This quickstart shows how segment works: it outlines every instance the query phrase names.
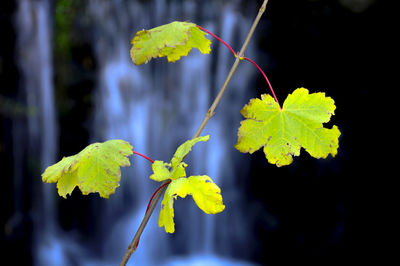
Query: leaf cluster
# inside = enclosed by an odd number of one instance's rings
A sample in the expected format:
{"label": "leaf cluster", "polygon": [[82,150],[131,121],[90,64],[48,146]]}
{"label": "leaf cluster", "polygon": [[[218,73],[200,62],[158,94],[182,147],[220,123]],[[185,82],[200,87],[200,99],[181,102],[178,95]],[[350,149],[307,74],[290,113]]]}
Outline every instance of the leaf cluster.
{"label": "leaf cluster", "polygon": [[[242,108],[241,113],[245,119],[241,123],[238,133],[238,141],[235,148],[242,152],[251,154],[262,148],[269,163],[279,166],[291,165],[294,156],[298,156],[302,147],[314,158],[325,158],[329,155],[336,156],[340,132],[336,125],[326,129],[323,124],[329,122],[336,108],[333,99],[320,92],[311,94],[306,88],[299,88],[287,97],[281,109],[278,103],[268,94],[264,94],[259,98],[252,99]],[[71,193],[77,185],[84,195],[97,191],[101,197],[108,198],[119,185],[120,177],[120,167],[131,166],[127,157],[132,154],[132,147],[128,142],[121,140],[111,140],[103,143],[93,143],[76,155],[63,158],[61,161],[47,168],[42,176],[43,182],[53,183],[57,182],[58,194],[63,197]],[[175,231],[173,202],[179,197],[184,198],[189,194],[201,210],[208,214],[219,213],[225,209],[222,199],[220,188],[207,175],[186,176],[186,169],[187,165],[183,160],[196,143],[208,141],[209,135],[188,140],[179,146],[169,163],[157,159],[152,165],[153,174],[149,178],[158,182],[170,181],[162,200],[158,224],[169,234]],[[149,30],[138,31],[132,41],[132,47],[130,53],[133,62],[137,65],[146,63],[153,58],[166,57],[169,62],[174,62],[187,55],[194,48],[207,55],[211,50],[211,42],[205,37],[206,33],[195,24],[188,22],[179,22],[175,21]]]}
{"label": "leaf cluster", "polygon": [[192,196],[195,202],[201,210],[208,214],[215,214],[223,211],[225,207],[222,202],[221,190],[212,180],[211,178],[205,175],[193,176],[186,177],[185,167],[188,165],[182,161],[196,143],[202,141],[208,141],[209,137],[207,134],[207,136],[195,138],[187,141],[178,147],[170,162],[156,161],[152,164],[153,173],[149,178],[158,181],[171,180],[171,181],[166,190],[161,205],[161,209],[158,222],[160,227],[164,226],[166,233],[172,233],[175,231],[173,202],[178,197],[184,198],[188,195]]}

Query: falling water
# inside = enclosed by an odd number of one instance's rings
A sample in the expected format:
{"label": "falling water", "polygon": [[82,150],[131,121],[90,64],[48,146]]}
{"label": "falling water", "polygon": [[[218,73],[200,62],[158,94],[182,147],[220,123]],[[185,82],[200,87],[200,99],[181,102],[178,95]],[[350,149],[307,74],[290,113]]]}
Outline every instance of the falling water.
{"label": "falling water", "polygon": [[[130,60],[128,41],[138,29],[149,28],[173,21],[179,16],[185,20],[198,17],[199,6],[193,1],[186,1],[183,6],[171,1],[167,6],[166,1],[148,1],[145,6],[137,1],[95,1],[89,7],[89,11],[96,19],[96,31],[95,46],[100,67],[98,90],[96,125],[96,139],[106,139],[119,138],[130,141],[136,150],[157,159],[168,161],[178,145],[192,136],[206,113],[217,90],[222,84],[234,59],[226,48],[214,43],[213,50],[218,47],[218,57],[214,60],[211,55],[203,55],[195,51],[177,63],[168,65],[161,59],[143,66],[134,66]],[[132,260],[139,265],[159,264],[176,253],[191,254],[191,258],[177,257],[165,263],[171,265],[186,265],[199,263],[235,265],[233,261],[229,261],[218,258],[218,250],[227,255],[233,256],[228,247],[222,247],[230,241],[226,227],[217,224],[215,216],[206,215],[190,202],[183,207],[176,203],[176,211],[177,237],[186,244],[173,242],[157,225],[157,217],[152,217],[142,237],[140,250],[132,256]],[[217,111],[217,115],[208,124],[203,135],[210,134],[212,139],[206,144],[197,144],[188,159],[189,165],[193,165],[188,171],[194,174],[209,174],[222,189],[226,203],[235,203],[240,196],[228,197],[234,193],[235,174],[233,170],[234,160],[230,155],[236,135],[231,124],[239,124],[239,110],[246,96],[245,87],[250,83],[249,66],[243,65],[238,72]],[[118,220],[108,222],[113,227],[113,241],[109,241],[110,256],[116,256],[126,249],[144,214],[144,209],[155,186],[147,177],[151,174],[149,164],[141,158],[134,158],[132,168],[124,178],[117,194],[124,195],[135,195],[130,214]],[[217,7],[223,11],[219,21],[215,17],[197,22],[212,31],[217,32],[229,43],[239,46],[250,26],[250,20],[243,18],[237,11],[236,6],[225,5]],[[123,205],[123,196],[114,195],[108,206]],[[230,218],[234,219],[241,216],[236,209],[230,208]],[[217,247],[216,240],[223,239],[228,242]],[[109,217],[115,217],[114,208],[109,207]],[[215,76],[212,75],[213,63],[217,65]],[[150,17],[147,10],[152,10],[155,14]],[[170,248],[179,245],[178,249]]]}
{"label": "falling water", "polygon": [[[91,142],[117,138],[126,140],[133,144],[134,149],[155,159],[168,161],[179,144],[192,137],[224,80],[234,60],[229,51],[214,40],[211,55],[203,55],[195,49],[186,57],[174,64],[167,64],[163,59],[141,66],[134,66],[129,57],[130,40],[139,29],[153,27],[176,20],[190,20],[205,27],[219,35],[236,49],[240,47],[250,26],[251,18],[245,18],[238,10],[239,1],[229,4],[217,1],[208,1],[206,14],[198,1],[175,1],[155,0],[149,1],[95,0],[88,1],[87,14],[92,20],[92,40],[98,65],[95,119]],[[240,204],[241,198],[236,189],[238,176],[233,169],[236,163],[233,148],[240,119],[239,110],[249,97],[246,90],[253,77],[254,69],[247,64],[241,64],[214,116],[206,127],[202,135],[211,134],[210,141],[196,145],[187,160],[189,164],[188,174],[207,174],[221,187],[226,209],[221,215],[207,215],[200,211],[191,199],[178,200],[175,205],[175,220],[177,227],[174,235],[168,235],[157,224],[157,208],[142,236],[138,251],[130,259],[137,265],[235,265],[240,263],[231,259],[237,257],[231,246],[234,241],[246,239],[240,228],[246,228]],[[157,187],[156,183],[148,179],[152,167],[142,158],[133,156],[131,167],[123,171],[121,185],[110,199],[92,208],[98,208],[102,221],[101,244],[101,254],[81,244],[57,227],[55,206],[45,205],[54,194],[44,190],[44,220],[53,225],[38,228],[41,239],[35,244],[38,254],[36,265],[70,265],[72,260],[77,265],[117,265],[139,225],[151,194]],[[38,73],[27,74],[25,84],[38,84],[36,90],[27,91],[28,102],[40,109],[40,115],[30,120],[30,134],[41,138],[42,166],[50,165],[55,158],[56,130],[51,75],[49,6],[46,1],[36,1],[22,0],[18,17],[21,38],[30,38],[32,46],[28,52],[42,59],[41,68],[33,67],[34,61],[28,61],[27,70],[35,69]],[[241,159],[242,168],[246,168],[246,162]],[[251,44],[247,56],[251,57]],[[35,76],[39,83],[33,82]]]}
{"label": "falling water", "polygon": [[[28,153],[30,160],[38,160],[41,172],[49,165],[55,162],[57,147],[56,141],[57,129],[55,112],[52,74],[51,18],[49,2],[44,0],[38,1],[22,0],[18,2],[17,24],[18,34],[18,51],[19,65],[22,76],[21,88],[28,107],[35,111],[33,115],[29,115],[27,119],[28,126],[26,136],[24,131],[20,125],[16,131],[24,134],[24,140],[16,138],[15,151],[23,147],[22,143],[26,143],[29,148]],[[48,186],[42,185],[42,192],[40,196],[42,204],[42,209],[38,212],[34,218],[34,227],[36,228],[34,236],[38,253],[44,252],[50,254],[58,251],[51,244],[51,239],[55,232],[56,220],[55,216],[56,212],[54,202],[54,189]],[[20,169],[23,164],[20,158],[15,158],[16,165],[16,169]],[[22,179],[17,170],[16,175],[17,180]],[[47,262],[51,263],[51,261],[45,260],[40,264]],[[20,154],[18,150],[15,154]]]}

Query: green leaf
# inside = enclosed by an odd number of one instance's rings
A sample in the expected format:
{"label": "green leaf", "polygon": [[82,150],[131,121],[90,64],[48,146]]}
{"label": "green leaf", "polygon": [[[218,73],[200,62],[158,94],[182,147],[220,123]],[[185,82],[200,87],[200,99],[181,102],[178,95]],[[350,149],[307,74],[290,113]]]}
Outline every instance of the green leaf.
{"label": "green leaf", "polygon": [[207,136],[203,136],[192,139],[187,141],[178,147],[176,151],[171,160],[171,166],[174,167],[181,163],[183,159],[191,150],[194,145],[200,141],[205,142],[209,140],[209,135],[205,135]]}
{"label": "green leaf", "polygon": [[180,59],[181,56],[187,56],[192,48],[198,48],[203,54],[207,54],[211,51],[210,44],[211,46],[211,41],[204,37],[206,33],[200,30],[194,23],[186,22],[180,22],[177,21],[148,30],[142,30],[137,32],[131,42],[133,46],[132,47],[130,53],[132,59],[135,64],[138,65],[146,63],[153,58],[166,56],[169,62],[174,62]]}
{"label": "green leaf", "polygon": [[281,111],[278,105],[270,95],[263,94],[260,99],[251,99],[249,103],[241,110],[241,114],[247,119],[242,121],[238,133],[238,143],[234,146],[240,151],[246,153],[252,153],[263,147],[267,159],[270,163],[278,166],[289,165],[293,160],[293,156],[299,156],[301,146],[312,156],[316,158],[326,158],[330,153],[333,157],[337,154],[338,144],[338,139],[341,133],[335,125],[330,129],[323,127],[323,123],[328,122],[333,114],[335,109],[334,100],[323,93],[315,93],[309,94],[308,90],[304,88],[299,88],[289,95],[285,101]]}
{"label": "green leaf", "polygon": [[159,227],[164,226],[165,231],[168,233],[174,233],[175,229],[174,216],[173,201],[179,196],[185,198],[187,194],[186,184],[188,179],[186,178],[178,178],[180,179],[173,180],[168,186],[164,194],[163,200],[161,202],[161,208],[158,221]]}
{"label": "green leaf", "polygon": [[184,198],[188,195],[192,195],[194,200],[198,207],[208,214],[214,214],[223,211],[225,207],[222,202],[221,189],[207,176],[191,176],[187,178],[186,177],[185,167],[188,165],[182,161],[196,143],[202,141],[209,141],[209,135],[196,138],[187,141],[178,147],[170,163],[166,163],[162,161],[155,161],[152,166],[153,173],[150,178],[157,181],[162,181],[170,179],[171,181],[166,190],[161,204],[161,208],[159,218],[159,225],[160,227],[164,226],[166,233],[172,233],[175,231],[173,202],[178,196]]}
{"label": "green leaf", "polygon": [[202,176],[191,176],[188,178],[181,178],[174,180],[168,185],[161,203],[161,208],[158,222],[160,227],[164,226],[166,233],[173,233],[175,232],[173,201],[178,197],[184,198],[188,195],[192,195],[195,202],[201,210],[208,214],[215,214],[221,212],[226,208],[222,201],[221,191],[219,187],[212,181],[210,177],[204,175]]}
{"label": "green leaf", "polygon": [[208,214],[214,214],[224,211],[225,207],[222,202],[221,190],[212,180],[211,178],[205,175],[200,176],[191,176],[188,178],[187,187],[188,194],[192,195],[194,200],[198,206],[203,211]]}
{"label": "green leaf", "polygon": [[173,166],[172,168],[170,163],[166,163],[162,161],[156,160],[152,165],[153,174],[149,177],[151,179],[160,182],[169,179],[174,180],[181,177],[185,177],[186,176],[185,167],[188,165],[183,162],[180,163],[174,167]]}
{"label": "green leaf", "polygon": [[48,167],[42,175],[43,182],[52,183],[57,183],[58,194],[65,198],[67,194],[71,194],[77,185],[85,196],[90,193],[98,192],[101,197],[108,198],[110,194],[113,194],[119,185],[121,174],[120,167],[131,166],[127,156],[132,154],[132,147],[128,142],[121,140],[110,140],[103,143],[95,143],[88,146],[78,154],[64,158],[56,164]]}
{"label": "green leaf", "polygon": [[149,178],[156,181],[163,181],[169,179],[174,180],[181,177],[185,177],[186,175],[185,169],[187,165],[182,161],[184,157],[188,154],[194,145],[198,142],[202,141],[204,142],[209,140],[209,135],[201,137],[195,138],[187,141],[178,147],[170,163],[166,163],[162,161],[157,160],[152,164],[153,174]]}

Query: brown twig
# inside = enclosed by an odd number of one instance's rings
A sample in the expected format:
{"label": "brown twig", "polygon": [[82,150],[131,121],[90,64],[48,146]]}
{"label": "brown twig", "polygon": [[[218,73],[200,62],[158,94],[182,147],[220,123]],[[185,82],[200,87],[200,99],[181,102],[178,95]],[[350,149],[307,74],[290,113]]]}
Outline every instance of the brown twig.
{"label": "brown twig", "polygon": [[[215,113],[215,110],[219,103],[233,75],[236,71],[239,64],[250,41],[252,37],[256,27],[261,17],[265,11],[268,0],[264,0],[264,1],[251,27],[243,45],[240,51],[237,56],[235,61],[228,75],[219,92],[205,116],[202,122],[193,137],[194,138],[199,137],[204,128],[208,122]],[[135,251],[140,237],[143,232],[145,227],[151,216],[158,202],[165,190],[167,186],[165,184],[171,181],[169,180],[163,182],[162,187],[155,195],[135,235],[131,243],[126,251],[122,260],[120,266],[126,265],[130,257]]]}
{"label": "brown twig", "polygon": [[215,110],[219,103],[234,73],[235,73],[240,62],[240,58],[244,56],[244,53],[254,32],[257,25],[266,8],[268,0],[264,0],[264,1],[252,25],[243,45],[240,51],[237,55],[236,59],[227,77],[213,103],[212,104],[203,120],[195,134],[193,138],[199,137],[201,133],[208,122],[215,113]]}

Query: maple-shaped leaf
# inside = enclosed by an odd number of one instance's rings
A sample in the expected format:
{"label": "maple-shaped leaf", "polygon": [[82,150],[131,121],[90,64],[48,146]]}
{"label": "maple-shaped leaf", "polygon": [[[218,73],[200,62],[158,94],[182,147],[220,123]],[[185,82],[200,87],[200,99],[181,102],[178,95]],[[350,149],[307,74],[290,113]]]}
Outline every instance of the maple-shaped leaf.
{"label": "maple-shaped leaf", "polygon": [[180,22],[176,21],[148,30],[142,30],[137,32],[131,42],[133,46],[130,51],[131,58],[136,65],[138,65],[146,63],[153,58],[166,56],[169,62],[174,62],[180,59],[180,57],[188,55],[192,48],[198,48],[203,54],[207,54],[211,51],[210,44],[211,46],[211,41],[204,37],[206,33],[200,30],[194,23],[186,22]]}
{"label": "maple-shaped leaf", "polygon": [[131,166],[127,156],[132,155],[132,146],[126,141],[116,139],[107,141],[103,143],[95,143],[88,146],[78,154],[64,158],[56,164],[48,167],[42,175],[43,182],[52,183],[57,182],[58,194],[65,198],[67,194],[71,194],[77,185],[85,196],[90,193],[98,192],[101,197],[108,198],[110,194],[113,194],[119,185],[121,174],[120,167]]}
{"label": "maple-shaped leaf", "polygon": [[162,161],[155,161],[152,166],[153,174],[150,178],[157,181],[162,181],[170,179],[171,181],[166,190],[161,204],[161,208],[158,222],[160,227],[164,226],[166,232],[171,233],[175,232],[173,201],[179,196],[183,198],[191,194],[198,207],[208,214],[214,214],[223,211],[225,207],[222,202],[221,189],[214,183],[210,177],[204,175],[200,176],[191,176],[187,178],[186,177],[185,167],[187,166],[182,160],[196,143],[200,141],[206,141],[210,138],[208,136],[200,137],[187,141],[179,146],[169,164]]}
{"label": "maple-shaped leaf", "polygon": [[324,127],[322,124],[328,122],[333,114],[336,107],[332,98],[325,96],[325,93],[315,93],[309,94],[308,90],[304,88],[299,88],[287,97],[281,110],[271,95],[263,94],[260,99],[251,99],[249,103],[242,108],[241,113],[246,119],[242,121],[238,133],[238,142],[235,146],[239,151],[252,153],[263,147],[267,160],[272,164],[279,166],[289,165],[293,160],[293,156],[299,156],[301,146],[312,156],[316,158],[326,158],[330,153],[333,157],[337,154],[338,144],[338,139],[340,135],[339,129],[335,126],[330,129]]}

